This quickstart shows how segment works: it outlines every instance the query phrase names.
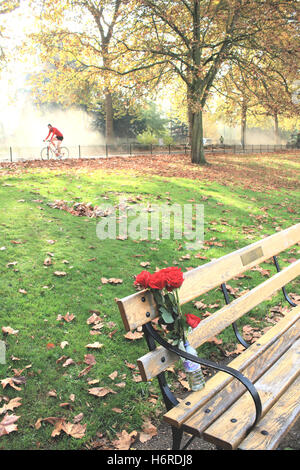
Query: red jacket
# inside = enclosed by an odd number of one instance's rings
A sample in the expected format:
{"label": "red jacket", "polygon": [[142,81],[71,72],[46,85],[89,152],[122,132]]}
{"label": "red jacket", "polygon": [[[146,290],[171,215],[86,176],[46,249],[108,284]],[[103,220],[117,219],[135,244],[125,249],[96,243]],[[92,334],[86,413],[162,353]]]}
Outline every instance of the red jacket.
{"label": "red jacket", "polygon": [[57,128],[53,127],[51,127],[49,131],[48,136],[44,139],[46,140],[48,139],[51,133],[53,133],[53,137],[54,135],[58,136],[63,137],[63,135]]}

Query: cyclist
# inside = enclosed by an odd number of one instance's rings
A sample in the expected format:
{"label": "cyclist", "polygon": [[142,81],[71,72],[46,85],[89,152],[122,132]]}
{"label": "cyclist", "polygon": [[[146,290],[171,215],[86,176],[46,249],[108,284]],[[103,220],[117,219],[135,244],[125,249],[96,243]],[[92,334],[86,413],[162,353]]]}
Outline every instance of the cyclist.
{"label": "cyclist", "polygon": [[[53,135],[50,137],[50,141],[53,143],[56,148],[56,156],[60,156],[60,147],[63,139],[63,135],[58,129],[54,127],[50,124],[48,124],[49,131],[48,135],[44,140],[46,142],[51,134]],[[55,144],[56,142],[56,146]]]}

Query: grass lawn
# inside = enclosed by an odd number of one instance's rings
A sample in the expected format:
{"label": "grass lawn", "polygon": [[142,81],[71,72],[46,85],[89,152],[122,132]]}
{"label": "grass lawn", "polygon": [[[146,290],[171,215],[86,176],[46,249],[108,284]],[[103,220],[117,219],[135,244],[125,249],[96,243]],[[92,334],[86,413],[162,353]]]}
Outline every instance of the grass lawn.
{"label": "grass lawn", "polygon": [[[0,168],[0,268],[1,272],[0,295],[0,339],[6,343],[6,364],[0,364],[0,424],[5,415],[5,406],[17,396],[21,405],[7,412],[18,416],[16,431],[0,437],[0,449],[59,449],[114,448],[122,430],[140,432],[147,418],[155,425],[164,409],[157,392],[157,382],[145,383],[139,381],[136,359],[147,351],[144,339],[132,341],[124,338],[125,331],[114,299],[134,293],[134,276],[144,269],[150,270],[175,265],[185,270],[207,262],[299,222],[299,154],[288,154],[223,156],[211,156],[212,167],[200,168],[179,157],[112,158],[106,161],[43,162],[26,164],[2,164]],[[58,200],[65,200],[70,207],[76,202],[116,205],[122,199],[127,199],[128,204],[204,204],[204,248],[198,251],[189,251],[181,240],[148,239],[138,240],[129,239],[101,240],[96,236],[97,218],[78,217],[48,205]],[[270,307],[285,306],[282,296],[278,294],[240,320],[240,325],[250,325],[255,333],[271,326],[280,310]],[[199,351],[202,355],[222,360],[227,352],[236,350],[236,340],[230,328],[218,337],[223,342],[218,346],[208,342]],[[271,263],[264,263],[261,267],[266,271],[250,270],[246,277],[230,281],[236,295],[266,279],[275,269]],[[184,311],[202,316],[215,310],[224,303],[220,289],[216,289],[200,298],[206,307],[198,311],[192,303],[184,306]],[[80,423],[82,434],[76,435],[74,428],[68,433],[63,430],[55,436],[55,427],[60,423],[59,418],[65,418],[67,423]],[[296,246],[279,257],[282,268],[299,256],[300,247]],[[299,279],[288,286],[288,291],[300,295]],[[95,396],[89,392],[96,386],[103,396]],[[102,278],[123,280],[112,285]],[[101,318],[94,324],[92,314]],[[169,381],[173,381],[174,373],[169,372]],[[100,347],[86,347],[95,343]]]}

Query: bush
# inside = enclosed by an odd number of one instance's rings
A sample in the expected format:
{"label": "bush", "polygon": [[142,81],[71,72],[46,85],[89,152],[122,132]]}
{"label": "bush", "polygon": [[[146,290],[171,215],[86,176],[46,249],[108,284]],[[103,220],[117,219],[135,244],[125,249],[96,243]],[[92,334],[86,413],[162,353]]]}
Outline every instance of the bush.
{"label": "bush", "polygon": [[150,132],[152,131],[144,131],[143,133],[138,135],[137,137],[137,141],[142,144],[146,144],[148,145],[153,144],[157,144],[157,137]]}

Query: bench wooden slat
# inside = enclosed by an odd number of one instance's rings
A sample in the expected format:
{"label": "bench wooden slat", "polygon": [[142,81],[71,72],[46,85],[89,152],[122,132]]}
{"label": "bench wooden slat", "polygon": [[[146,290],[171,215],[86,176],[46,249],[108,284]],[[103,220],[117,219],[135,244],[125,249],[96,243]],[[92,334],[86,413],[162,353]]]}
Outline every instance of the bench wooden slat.
{"label": "bench wooden slat", "polygon": [[[245,374],[247,370],[247,376],[250,380],[254,380],[258,371],[256,367],[252,367],[258,359],[266,354],[271,363],[270,356],[275,352],[278,358],[289,346],[292,342],[300,336],[300,305],[291,310],[280,322],[275,325],[262,336],[246,350],[232,361],[229,365]],[[211,409],[209,405],[209,400],[211,400],[225,388],[229,383],[239,383],[231,378],[231,376],[222,372],[219,372],[207,382],[204,389],[200,391],[190,393],[186,399],[170,410],[164,416],[164,420],[173,426],[180,427],[183,423],[186,428],[190,425],[194,430],[198,430],[197,434],[200,436],[203,431],[207,426],[206,420],[211,413],[208,416],[203,410],[207,408]],[[203,413],[197,416],[196,411],[202,409]],[[201,420],[205,418],[205,425]],[[187,401],[190,405],[185,405]]]}
{"label": "bench wooden slat", "polygon": [[[245,388],[238,380],[231,380],[228,385],[210,400],[206,403],[204,409],[203,407],[193,414],[191,418],[184,422],[183,429],[188,432],[197,430],[197,435],[201,436],[202,432],[239,398],[245,392]],[[243,374],[253,382],[257,381],[266,371],[270,367],[279,359],[300,335],[300,319],[276,341],[268,348],[255,358],[255,346],[253,349],[254,357],[250,364],[243,370]],[[209,414],[205,411],[209,409]],[[260,343],[259,339],[257,342]]]}
{"label": "bench wooden slat", "polygon": [[243,442],[239,445],[239,449],[244,450],[272,450],[276,449],[284,435],[286,434],[296,421],[300,413],[300,402],[299,398],[300,382],[300,377],[298,377],[289,388],[267,414],[250,433]]}
{"label": "bench wooden slat", "polygon": [[211,262],[185,273],[185,280],[179,291],[179,298],[181,303],[186,303],[204,293],[222,284],[237,275],[242,273],[259,264],[300,241],[300,223],[291,227],[245,247]]}
{"label": "bench wooden slat", "polygon": [[[195,348],[197,348],[208,340],[216,335],[243,315],[259,304],[265,299],[296,277],[300,272],[300,259],[290,265],[286,268],[265,281],[247,293],[220,309],[212,315],[204,320],[189,334],[188,338],[191,345]],[[156,349],[155,354],[151,352],[145,355],[138,360],[138,364],[141,375],[144,380],[149,380],[170,366],[177,358],[177,356],[167,351],[162,346]]]}
{"label": "bench wooden slat", "polygon": [[[253,402],[249,393],[244,393],[242,397],[233,405],[216,421],[208,428],[203,433],[204,438],[209,441],[228,449],[236,449],[246,434],[255,417],[255,412]],[[262,418],[267,412],[299,375],[300,371],[300,340],[297,340],[291,347],[255,384],[261,399],[262,405]]]}
{"label": "bench wooden slat", "polygon": [[[259,264],[300,241],[300,223],[285,230],[281,231],[243,248],[185,273],[184,274],[184,281],[179,291],[179,295],[180,303],[183,304],[220,285],[254,266]],[[142,291],[126,297],[117,301],[125,329],[129,331],[141,326],[157,316],[157,311],[155,303],[152,296],[146,291]],[[145,301],[141,302],[144,297]]]}

